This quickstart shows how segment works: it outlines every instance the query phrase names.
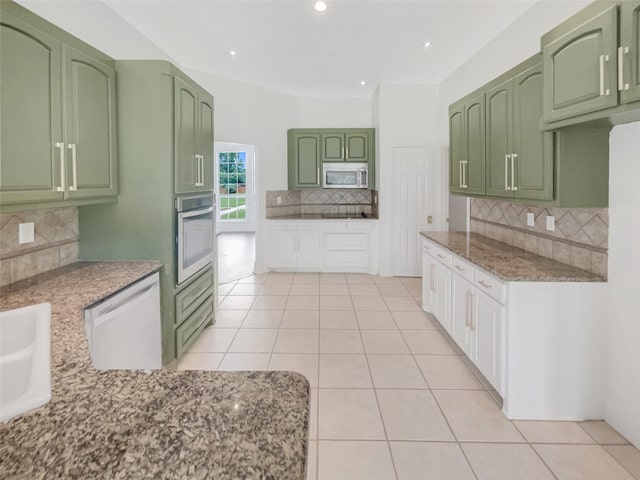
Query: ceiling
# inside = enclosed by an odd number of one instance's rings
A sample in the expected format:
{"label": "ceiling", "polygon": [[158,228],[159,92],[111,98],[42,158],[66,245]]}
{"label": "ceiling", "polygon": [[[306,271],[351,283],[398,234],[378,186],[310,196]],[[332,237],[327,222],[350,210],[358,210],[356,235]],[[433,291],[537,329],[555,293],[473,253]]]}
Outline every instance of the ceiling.
{"label": "ceiling", "polygon": [[[300,96],[369,97],[379,83],[439,83],[533,5],[536,1],[398,1],[368,1],[326,0],[328,8],[324,13],[315,13],[313,0],[262,1],[155,1],[103,0],[108,6],[182,66]],[[433,43],[430,48],[423,47],[426,41]]]}

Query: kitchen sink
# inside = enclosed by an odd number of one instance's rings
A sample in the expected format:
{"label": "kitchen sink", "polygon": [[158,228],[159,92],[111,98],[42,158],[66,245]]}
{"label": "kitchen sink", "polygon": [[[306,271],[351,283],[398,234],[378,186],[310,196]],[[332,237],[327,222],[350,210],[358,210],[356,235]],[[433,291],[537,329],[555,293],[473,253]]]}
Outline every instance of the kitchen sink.
{"label": "kitchen sink", "polygon": [[0,422],[5,422],[14,417],[29,410],[43,405],[51,399],[50,353],[50,332],[51,304],[43,303],[0,313]]}
{"label": "kitchen sink", "polygon": [[322,217],[328,219],[353,219],[366,218],[370,218],[370,215],[362,213],[336,214],[328,213],[324,213],[323,212]]}

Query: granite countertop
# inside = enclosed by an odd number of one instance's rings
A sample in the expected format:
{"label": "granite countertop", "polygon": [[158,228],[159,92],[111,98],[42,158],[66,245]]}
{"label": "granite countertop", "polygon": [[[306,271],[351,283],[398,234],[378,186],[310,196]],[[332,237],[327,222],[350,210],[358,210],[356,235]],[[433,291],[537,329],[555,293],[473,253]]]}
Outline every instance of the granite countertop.
{"label": "granite countertop", "polygon": [[489,273],[505,281],[538,281],[561,282],[603,282],[607,280],[600,275],[565,264],[486,237],[475,233],[459,232],[419,232],[422,236],[433,241],[443,247],[485,270]]}
{"label": "granite countertop", "polygon": [[379,219],[368,214],[366,218],[356,214],[350,215],[338,215],[316,214],[290,214],[292,215],[271,216],[265,217],[269,220],[377,220]]}
{"label": "granite countertop", "polygon": [[0,478],[33,479],[38,478],[211,479],[304,479],[308,429],[309,384],[302,375],[290,372],[214,372],[163,370],[147,371],[96,371],[91,364],[82,315],[83,308],[160,269],[160,262],[79,262],[0,289],[0,310],[6,310],[46,301],[52,305],[51,337],[52,397],[50,402],[0,425]]}

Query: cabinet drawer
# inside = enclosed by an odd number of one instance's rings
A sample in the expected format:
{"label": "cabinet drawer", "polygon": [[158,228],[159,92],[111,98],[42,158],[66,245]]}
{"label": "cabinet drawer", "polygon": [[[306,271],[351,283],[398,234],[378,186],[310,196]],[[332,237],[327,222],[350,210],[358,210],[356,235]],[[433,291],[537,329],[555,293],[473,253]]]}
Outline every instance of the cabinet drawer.
{"label": "cabinet drawer", "polygon": [[325,260],[327,267],[336,268],[359,267],[365,268],[369,266],[368,259],[368,252],[362,251],[327,251]]}
{"label": "cabinet drawer", "polygon": [[356,220],[347,222],[347,226],[348,230],[357,231],[364,231],[368,232],[372,230],[373,226],[372,221],[364,220]]}
{"label": "cabinet drawer", "polygon": [[474,269],[469,263],[454,255],[452,257],[452,265],[453,271],[462,277],[470,282],[473,282],[473,273]]}
{"label": "cabinet drawer", "polygon": [[275,222],[271,225],[274,230],[279,230],[294,231],[298,228],[297,227],[295,223],[289,223]]}
{"label": "cabinet drawer", "polygon": [[439,247],[436,247],[435,256],[438,261],[442,263],[447,267],[451,267],[452,263],[452,260],[453,256],[449,251]]}
{"label": "cabinet drawer", "polygon": [[180,325],[196,310],[203,300],[214,293],[215,284],[214,279],[214,272],[211,267],[207,272],[192,283],[176,295],[176,312],[175,321],[176,325]]}
{"label": "cabinet drawer", "polygon": [[478,269],[474,269],[474,285],[482,291],[501,303],[504,304],[506,300],[506,285],[492,276]]}
{"label": "cabinet drawer", "polygon": [[213,320],[214,312],[214,297],[210,296],[191,316],[187,318],[181,326],[176,329],[176,356],[178,357],[194,343],[203,329]]}
{"label": "cabinet drawer", "polygon": [[319,222],[315,221],[316,222],[301,222],[297,224],[297,230],[300,231],[315,231],[320,230],[320,226]]}
{"label": "cabinet drawer", "polygon": [[423,252],[435,257],[436,253],[436,246],[430,242],[425,240],[423,242]]}
{"label": "cabinet drawer", "polygon": [[360,251],[367,250],[367,243],[368,235],[355,233],[354,234],[340,233],[328,233],[325,237],[325,248],[329,251],[343,250],[354,251]]}

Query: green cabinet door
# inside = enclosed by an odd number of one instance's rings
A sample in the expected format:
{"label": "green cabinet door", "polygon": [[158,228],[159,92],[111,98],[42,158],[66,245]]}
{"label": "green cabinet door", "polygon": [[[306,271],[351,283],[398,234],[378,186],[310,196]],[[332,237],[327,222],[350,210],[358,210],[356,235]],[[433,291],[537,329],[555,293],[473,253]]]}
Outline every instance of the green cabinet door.
{"label": "green cabinet door", "polygon": [[553,136],[552,132],[543,132],[540,128],[540,122],[542,106],[543,74],[542,65],[538,64],[527,69],[516,76],[514,82],[514,119],[513,123],[514,131],[511,165],[512,170],[510,174],[513,179],[510,184],[514,198],[549,200],[553,199],[553,187],[554,183],[553,172],[554,161]]}
{"label": "green cabinet door", "polygon": [[0,204],[62,200],[64,187],[61,172],[64,150],[62,126],[61,85],[61,43],[26,23],[2,11],[0,26]]}
{"label": "green cabinet door", "polygon": [[462,167],[464,144],[465,144],[463,124],[464,105],[460,104],[450,106],[449,115],[449,144],[450,172],[450,191],[453,192],[463,193],[464,191],[462,176]]}
{"label": "green cabinet door", "polygon": [[64,51],[66,128],[65,126],[66,150],[67,198],[87,198],[117,195],[117,154],[115,92],[115,73],[114,69],[69,46],[65,46]]}
{"label": "green cabinet door", "polygon": [[189,193],[198,191],[199,171],[199,161],[196,157],[199,153],[197,122],[198,110],[197,94],[196,89],[175,76],[174,97],[175,119],[175,193]]}
{"label": "green cabinet door", "polygon": [[344,161],[345,157],[345,135],[338,133],[332,133],[330,134],[322,134],[321,138],[322,140],[322,162],[329,162]]}
{"label": "green cabinet door", "polygon": [[464,183],[464,192],[472,194],[485,194],[485,98],[483,93],[465,103],[464,114],[464,134],[466,142],[465,149],[463,152],[462,176]]}
{"label": "green cabinet door", "polygon": [[214,188],[214,136],[213,113],[213,102],[209,99],[203,98],[202,93],[199,102],[199,134],[200,146],[199,150],[202,157],[201,173],[202,177],[200,190],[212,191]]}
{"label": "green cabinet door", "polygon": [[510,78],[501,84],[486,92],[486,195],[513,197],[512,184],[510,173],[513,146],[512,142],[513,134],[513,79]]}
{"label": "green cabinet door", "polygon": [[305,133],[289,133],[289,188],[316,188],[321,187],[321,160],[320,156],[321,134]]}
{"label": "green cabinet door", "polygon": [[369,159],[368,149],[369,139],[368,133],[365,132],[361,133],[349,133],[345,134],[345,143],[346,147],[345,156],[345,161],[368,163]]}
{"label": "green cabinet door", "polygon": [[551,122],[603,109],[617,105],[616,83],[618,6],[609,2],[595,2],[584,10],[542,37],[542,48],[544,75],[544,122]]}
{"label": "green cabinet door", "polygon": [[619,56],[618,60],[622,62],[622,66],[621,71],[623,77],[619,79],[620,97],[621,103],[627,103],[640,101],[640,0],[625,0],[621,6],[621,22]]}

